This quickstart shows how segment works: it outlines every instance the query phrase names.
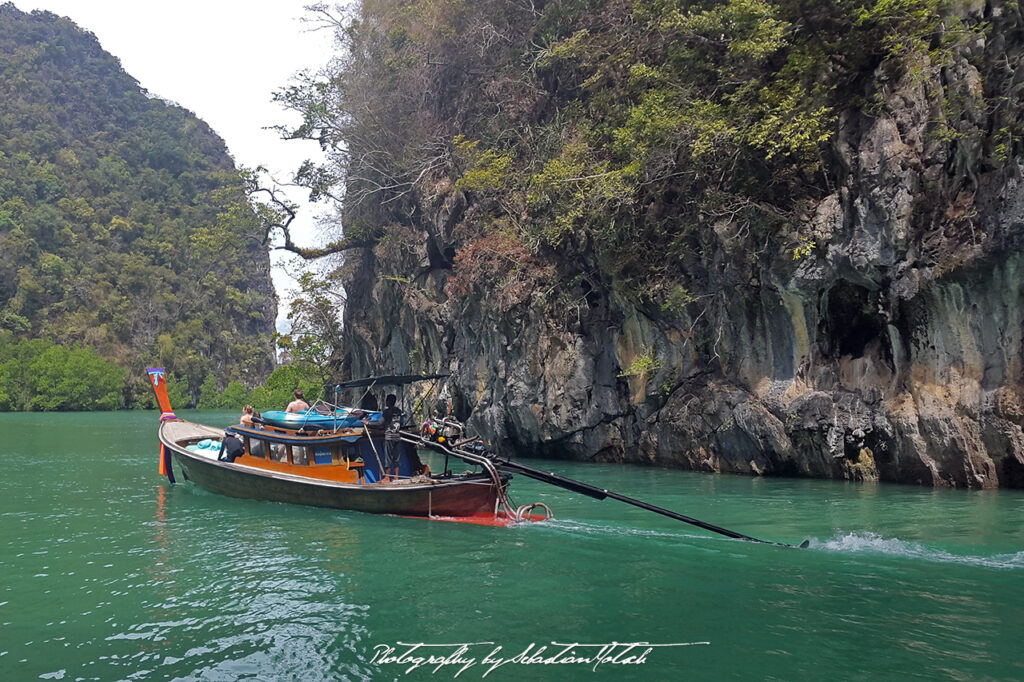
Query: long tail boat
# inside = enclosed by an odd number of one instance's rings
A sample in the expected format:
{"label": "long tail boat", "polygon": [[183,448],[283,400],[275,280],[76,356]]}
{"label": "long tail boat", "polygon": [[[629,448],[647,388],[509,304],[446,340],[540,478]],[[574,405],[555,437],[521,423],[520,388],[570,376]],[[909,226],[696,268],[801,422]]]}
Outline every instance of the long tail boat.
{"label": "long tail boat", "polygon": [[[326,415],[311,411],[295,416],[282,413],[259,425],[218,428],[182,420],[173,413],[167,394],[164,369],[148,368],[162,413],[159,431],[161,473],[174,483],[173,464],[177,464],[184,478],[212,492],[232,496],[358,511],[502,526],[554,517],[544,503],[515,506],[507,493],[512,472],[593,498],[617,500],[730,538],[789,547],[787,543],[765,541],[611,491],[492,454],[477,440],[465,437],[461,423],[445,419],[432,420],[418,430],[400,429],[401,451],[398,481],[383,483],[385,432],[371,428],[361,419],[378,414],[332,405]],[[339,384],[336,389],[385,385],[399,385],[447,375],[373,377]],[[419,461],[418,447],[445,454],[444,472],[435,475]],[[480,467],[480,471],[454,474],[448,468],[449,457]],[[229,436],[241,440],[240,453],[226,459],[222,457]],[[798,546],[808,547],[807,539]]]}
{"label": "long tail boat", "polygon": [[[482,471],[454,474],[445,466],[445,471],[434,475],[421,462],[416,448],[429,442],[414,431],[401,431],[399,479],[384,484],[384,433],[361,423],[356,410],[341,408],[340,428],[329,428],[323,419],[308,419],[309,428],[301,428],[298,421],[290,428],[266,424],[220,428],[184,420],[175,415],[168,399],[164,371],[160,368],[148,369],[162,413],[158,435],[160,443],[160,472],[173,483],[175,464],[184,479],[212,492],[237,497],[414,517],[453,518],[503,525],[517,520],[506,493],[511,475],[499,473],[486,457],[475,457]],[[242,441],[241,454],[228,461],[223,456],[224,442],[230,435]]]}

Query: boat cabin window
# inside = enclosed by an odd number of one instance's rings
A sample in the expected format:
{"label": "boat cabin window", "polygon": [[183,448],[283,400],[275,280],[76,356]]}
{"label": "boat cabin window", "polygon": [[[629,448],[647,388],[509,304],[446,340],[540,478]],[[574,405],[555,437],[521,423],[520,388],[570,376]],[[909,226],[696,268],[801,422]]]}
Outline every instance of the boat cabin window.
{"label": "boat cabin window", "polygon": [[340,443],[317,446],[292,445],[268,442],[245,434],[243,441],[245,454],[257,458],[299,465],[323,465],[351,463],[361,459],[358,446],[353,443]]}

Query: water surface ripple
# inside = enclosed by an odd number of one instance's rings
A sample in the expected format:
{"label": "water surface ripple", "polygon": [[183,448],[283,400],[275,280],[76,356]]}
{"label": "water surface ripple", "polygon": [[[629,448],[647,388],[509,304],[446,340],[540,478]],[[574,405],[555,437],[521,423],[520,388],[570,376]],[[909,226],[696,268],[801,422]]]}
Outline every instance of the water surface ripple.
{"label": "water surface ripple", "polygon": [[[170,486],[156,474],[155,417],[150,413],[118,414],[0,415],[4,476],[0,478],[0,675],[1,679],[132,680],[301,680],[454,679],[457,667],[418,668],[373,660],[382,648],[402,643],[475,644],[465,655],[478,658],[457,679],[482,679],[482,657],[497,647],[506,658],[534,644],[636,642],[709,644],[656,649],[639,665],[507,664],[488,673],[487,680],[551,679],[720,680],[1024,679],[1024,667],[1016,655],[1024,613],[1024,496],[1018,491],[965,492],[813,481],[712,476],[650,468],[546,462],[544,467],[763,539],[794,543],[811,539],[806,551],[724,538],[614,501],[599,502],[517,477],[513,483],[516,501],[543,501],[555,510],[556,521],[506,529],[376,516],[226,498],[185,485]],[[227,424],[234,414],[205,414],[210,423]]]}

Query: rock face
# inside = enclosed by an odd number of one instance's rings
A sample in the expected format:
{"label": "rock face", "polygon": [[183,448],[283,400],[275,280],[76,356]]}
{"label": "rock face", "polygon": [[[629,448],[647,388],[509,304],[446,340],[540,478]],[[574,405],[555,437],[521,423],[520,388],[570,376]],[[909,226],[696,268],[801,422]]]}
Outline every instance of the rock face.
{"label": "rock face", "polygon": [[[458,302],[447,295],[457,223],[467,219],[466,199],[450,187],[424,188],[421,231],[408,233],[402,253],[365,250],[351,253],[346,262],[348,370],[353,376],[381,370],[450,372],[455,411],[497,448],[520,455],[650,463],[711,472],[804,476],[973,488],[1024,487],[1024,388],[1022,384],[1024,169],[1011,160],[1002,170],[981,167],[975,132],[986,127],[980,75],[967,54],[956,64],[924,67],[887,86],[890,100],[903,100],[887,114],[844,116],[835,144],[842,181],[793,227],[804,237],[803,250],[774,243],[775,259],[752,278],[738,279],[733,264],[748,247],[727,222],[707,236],[705,293],[682,320],[625,301],[612,290],[581,286],[569,291],[558,311],[527,302],[503,312],[481,300]],[[968,177],[965,188],[937,222],[922,221],[940,174],[952,172]],[[944,83],[966,102],[960,119],[947,121],[956,140],[938,138],[931,126],[945,115],[929,94]],[[408,272],[408,282],[380,276],[385,258],[390,271]]]}

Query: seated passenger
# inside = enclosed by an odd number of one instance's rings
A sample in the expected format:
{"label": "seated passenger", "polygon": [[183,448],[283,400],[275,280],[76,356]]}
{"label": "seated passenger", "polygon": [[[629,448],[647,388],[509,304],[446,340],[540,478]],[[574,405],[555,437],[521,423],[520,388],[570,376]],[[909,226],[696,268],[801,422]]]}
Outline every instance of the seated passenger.
{"label": "seated passenger", "polygon": [[254,427],[253,416],[254,418],[254,408],[250,405],[244,405],[240,420],[240,424],[251,428]]}
{"label": "seated passenger", "polygon": [[286,407],[286,412],[291,413],[296,413],[308,410],[309,406],[304,399],[303,393],[301,389],[296,388],[293,393],[295,399]]}

